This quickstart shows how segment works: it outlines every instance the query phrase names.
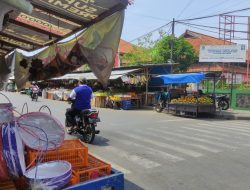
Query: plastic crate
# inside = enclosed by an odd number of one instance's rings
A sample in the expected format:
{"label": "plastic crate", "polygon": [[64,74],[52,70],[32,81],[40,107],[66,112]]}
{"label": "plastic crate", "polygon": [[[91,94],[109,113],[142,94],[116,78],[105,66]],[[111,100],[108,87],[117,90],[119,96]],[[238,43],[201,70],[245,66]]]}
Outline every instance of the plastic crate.
{"label": "plastic crate", "polygon": [[89,154],[88,157],[88,164],[87,166],[83,166],[74,168],[74,172],[76,172],[78,180],[79,179],[81,183],[82,182],[95,179],[101,177],[105,176],[110,175],[111,171],[111,165],[104,162],[100,160]]}
{"label": "plastic crate", "polygon": [[124,174],[114,169],[112,169],[111,172],[112,173],[108,176],[101,177],[97,179],[86,182],[81,183],[67,188],[63,190],[124,190]]}
{"label": "plastic crate", "polygon": [[15,185],[13,181],[7,180],[9,181],[1,181],[0,184],[0,190],[16,190],[16,189]]}
{"label": "plastic crate", "polygon": [[[42,162],[46,162],[56,160],[63,160],[67,161],[71,163],[73,168],[76,167],[83,166],[87,166],[88,162],[88,147],[84,146],[80,140],[78,139],[72,139],[70,140],[64,140],[64,141],[61,147],[55,150],[49,151],[43,153],[43,158]],[[34,166],[37,161],[37,150],[27,149],[27,157],[26,155],[27,161],[27,166]]]}
{"label": "plastic crate", "polygon": [[72,169],[72,174],[71,179],[68,185],[69,186],[71,186],[79,183],[80,182],[79,175],[77,175],[77,173],[73,170]]}
{"label": "plastic crate", "polygon": [[131,100],[122,100],[121,103],[121,108],[125,110],[128,110],[132,108]]}

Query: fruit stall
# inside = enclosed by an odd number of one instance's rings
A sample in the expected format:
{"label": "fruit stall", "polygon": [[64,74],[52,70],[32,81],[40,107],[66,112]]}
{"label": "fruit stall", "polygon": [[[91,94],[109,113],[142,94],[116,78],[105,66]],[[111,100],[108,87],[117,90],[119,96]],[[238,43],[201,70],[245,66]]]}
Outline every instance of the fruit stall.
{"label": "fruit stall", "polygon": [[[214,114],[216,111],[216,107],[214,99],[210,96],[203,95],[196,92],[196,93],[191,94],[187,94],[184,96],[178,97],[180,98],[173,99],[167,104],[167,108],[166,108],[168,112],[177,115],[196,117],[203,113]],[[163,80],[164,85],[180,84],[193,83],[199,84],[205,78],[205,74],[203,73],[187,73],[183,74],[176,74],[162,75],[158,76]]]}

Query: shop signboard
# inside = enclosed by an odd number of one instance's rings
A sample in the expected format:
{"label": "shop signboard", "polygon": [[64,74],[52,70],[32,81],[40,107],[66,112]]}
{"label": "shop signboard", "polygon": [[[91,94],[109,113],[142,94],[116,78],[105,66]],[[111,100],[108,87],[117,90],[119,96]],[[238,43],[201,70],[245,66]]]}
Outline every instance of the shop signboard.
{"label": "shop signboard", "polygon": [[38,28],[43,30],[57,35],[62,36],[66,35],[72,31],[70,30],[65,28],[52,24],[48,21],[34,17],[30,15],[24,13],[20,13],[16,19],[15,20],[28,25]]}
{"label": "shop signboard", "polygon": [[213,62],[220,63],[218,62],[233,63],[237,63],[246,62],[246,46],[244,45],[201,45],[200,49],[199,62]]}

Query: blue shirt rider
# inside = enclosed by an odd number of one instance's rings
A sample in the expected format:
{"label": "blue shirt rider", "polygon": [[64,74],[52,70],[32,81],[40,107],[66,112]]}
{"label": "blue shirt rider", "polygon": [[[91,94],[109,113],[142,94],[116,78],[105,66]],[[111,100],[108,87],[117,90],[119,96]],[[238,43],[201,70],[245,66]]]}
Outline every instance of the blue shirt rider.
{"label": "blue shirt rider", "polygon": [[91,100],[93,97],[93,93],[92,88],[87,85],[87,80],[84,78],[79,80],[79,86],[73,89],[69,97],[73,102],[72,106],[69,110],[68,108],[66,114],[66,119],[68,123],[68,125],[73,126],[76,124],[74,120],[75,116],[81,112],[82,110],[91,109]]}

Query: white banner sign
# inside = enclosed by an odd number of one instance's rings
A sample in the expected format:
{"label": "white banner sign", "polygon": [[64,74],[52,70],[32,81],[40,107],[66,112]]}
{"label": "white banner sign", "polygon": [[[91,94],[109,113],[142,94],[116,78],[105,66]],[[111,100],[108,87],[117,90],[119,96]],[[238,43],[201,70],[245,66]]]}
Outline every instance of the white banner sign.
{"label": "white banner sign", "polygon": [[246,62],[246,46],[244,45],[201,45],[200,49],[199,62],[228,62],[226,63],[234,62],[238,62],[236,63],[242,62]]}

